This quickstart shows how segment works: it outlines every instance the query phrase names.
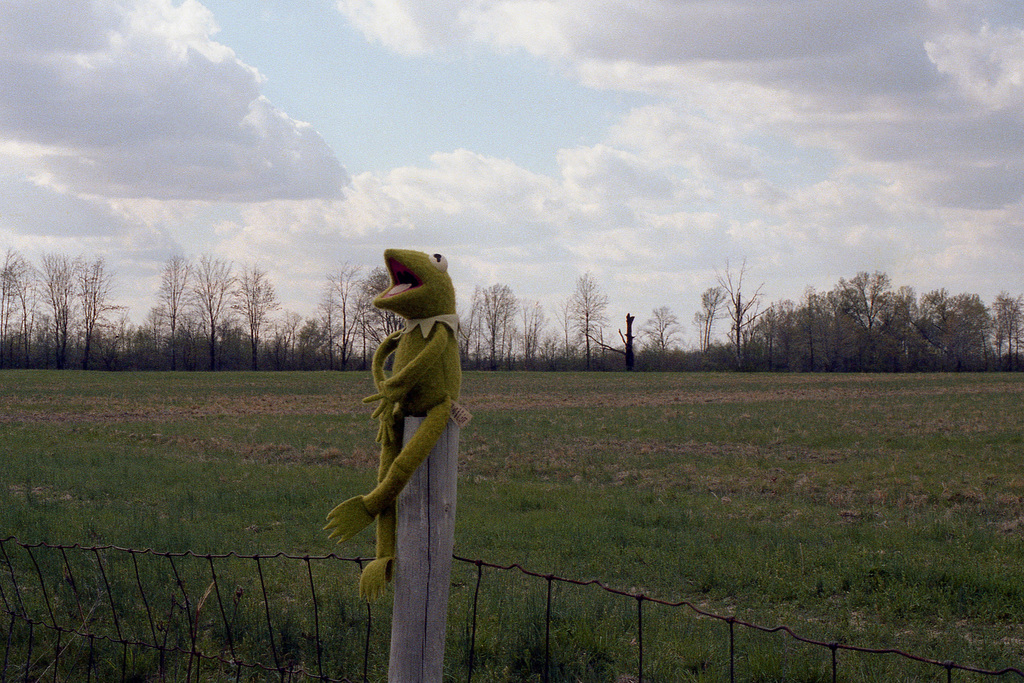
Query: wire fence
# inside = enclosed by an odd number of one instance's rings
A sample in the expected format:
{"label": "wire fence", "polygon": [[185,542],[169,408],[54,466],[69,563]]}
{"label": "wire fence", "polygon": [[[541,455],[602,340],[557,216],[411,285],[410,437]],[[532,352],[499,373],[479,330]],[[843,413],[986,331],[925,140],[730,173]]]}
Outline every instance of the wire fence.
{"label": "wire fence", "polygon": [[[0,636],[4,643],[0,681],[162,681],[255,680],[352,682],[385,678],[390,613],[355,598],[353,585],[366,559],[321,555],[161,552],[117,547],[24,543],[10,536],[0,540],[0,602],[4,608]],[[653,609],[667,610],[676,621],[688,614],[705,623],[721,623],[719,680],[752,680],[740,652],[738,628],[750,633],[781,634],[784,655],[791,643],[823,652],[822,670],[800,680],[861,680],[852,657],[890,656],[918,663],[952,683],[955,673],[981,677],[1024,676],[1017,666],[991,670],[919,656],[893,648],[879,649],[804,637],[787,626],[768,627],[713,613],[687,601],[674,602],[611,587],[598,580],[584,581],[530,571],[518,564],[501,565],[455,555],[461,578],[452,576],[466,599],[449,621],[447,680],[489,680],[493,670],[480,660],[494,655],[496,635],[513,627],[531,632],[510,648],[531,653],[516,666],[500,665],[503,680],[588,680],[577,671],[569,675],[564,662],[575,658],[595,679],[635,683],[653,679],[650,661],[660,646],[648,627]],[[593,590],[620,608],[619,632],[613,636],[628,649],[630,662],[614,664],[628,669],[608,678],[609,668],[594,668],[586,647],[571,640],[588,638],[584,624],[564,629],[574,615],[559,614],[560,589]],[[530,607],[508,585],[520,580],[539,588],[540,597]],[[504,582],[489,610],[483,608],[480,588],[493,576]],[[770,680],[789,680],[783,670]]]}

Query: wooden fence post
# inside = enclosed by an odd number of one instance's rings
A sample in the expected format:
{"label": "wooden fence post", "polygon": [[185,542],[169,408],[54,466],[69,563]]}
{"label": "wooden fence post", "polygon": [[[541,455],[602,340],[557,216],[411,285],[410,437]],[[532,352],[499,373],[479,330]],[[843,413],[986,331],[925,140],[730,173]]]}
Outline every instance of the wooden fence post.
{"label": "wooden fence post", "polygon": [[[451,565],[453,555],[459,427],[450,420],[437,443],[400,494],[397,503],[397,557],[395,566],[393,614],[388,683],[441,683],[443,668]],[[406,417],[402,442],[407,442],[422,422],[422,418]]]}

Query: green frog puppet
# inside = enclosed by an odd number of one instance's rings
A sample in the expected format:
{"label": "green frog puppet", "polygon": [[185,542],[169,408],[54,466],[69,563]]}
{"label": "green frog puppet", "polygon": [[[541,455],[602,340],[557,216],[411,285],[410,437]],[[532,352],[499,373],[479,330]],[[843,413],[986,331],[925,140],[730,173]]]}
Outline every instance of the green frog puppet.
{"label": "green frog puppet", "polygon": [[[396,313],[406,320],[405,328],[388,335],[374,354],[372,372],[377,393],[364,399],[366,403],[379,402],[372,416],[379,419],[378,441],[381,445],[378,484],[370,493],[354,497],[338,505],[328,514],[326,529],[339,543],[348,540],[377,519],[376,558],[364,568],[360,581],[360,594],[370,601],[382,595],[392,576],[396,541],[396,499],[416,469],[427,457],[445,429],[461,386],[461,372],[457,341],[458,321],[454,288],[447,271],[447,260],[441,255],[407,250],[387,249],[384,254],[392,285],[372,301],[375,307]],[[407,443],[401,443],[405,416],[423,416],[424,420]],[[384,368],[387,358],[394,354],[392,373],[388,376]]]}

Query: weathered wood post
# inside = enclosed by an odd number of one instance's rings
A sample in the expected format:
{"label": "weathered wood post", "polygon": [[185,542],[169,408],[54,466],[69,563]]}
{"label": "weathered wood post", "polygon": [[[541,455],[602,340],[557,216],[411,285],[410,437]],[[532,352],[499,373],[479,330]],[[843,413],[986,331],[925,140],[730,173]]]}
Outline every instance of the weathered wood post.
{"label": "weathered wood post", "polygon": [[[394,601],[388,683],[441,683],[443,668],[451,566],[453,553],[456,498],[457,458],[460,429],[451,419],[427,459],[419,466],[397,500],[397,547],[394,577]],[[423,418],[406,417],[404,424],[404,442],[409,441]]]}

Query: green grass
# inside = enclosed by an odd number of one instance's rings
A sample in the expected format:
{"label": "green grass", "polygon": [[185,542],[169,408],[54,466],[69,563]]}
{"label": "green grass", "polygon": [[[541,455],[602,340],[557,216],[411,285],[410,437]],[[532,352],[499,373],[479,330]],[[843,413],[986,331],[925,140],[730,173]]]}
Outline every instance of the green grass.
{"label": "green grass", "polygon": [[[870,647],[892,647],[984,668],[1020,667],[1024,656],[1024,442],[1021,421],[1024,378],[1019,375],[831,375],[467,373],[462,401],[475,416],[462,434],[456,554],[578,579],[591,580],[770,626],[786,624],[807,637]],[[166,551],[371,555],[373,535],[367,531],[341,548],[328,542],[320,528],[332,505],[373,485],[376,459],[375,428],[359,399],[373,391],[366,373],[123,374],[7,371],[0,374],[0,440],[4,453],[0,484],[0,534],[28,542],[108,544]],[[636,672],[636,602],[591,588],[555,584],[551,634],[552,680],[612,680]],[[481,585],[474,681],[538,680],[543,659],[546,581],[489,570]],[[729,657],[726,625],[648,603],[644,618],[645,680],[722,680]],[[744,632],[737,635],[739,680],[830,680],[830,655],[771,634]],[[449,657],[453,680],[465,679],[467,613],[476,580],[476,567],[455,563]],[[841,653],[843,680],[938,680],[945,672],[898,660]],[[359,622],[361,607],[325,585],[336,620]],[[377,607],[374,628],[386,650],[387,608]]]}

